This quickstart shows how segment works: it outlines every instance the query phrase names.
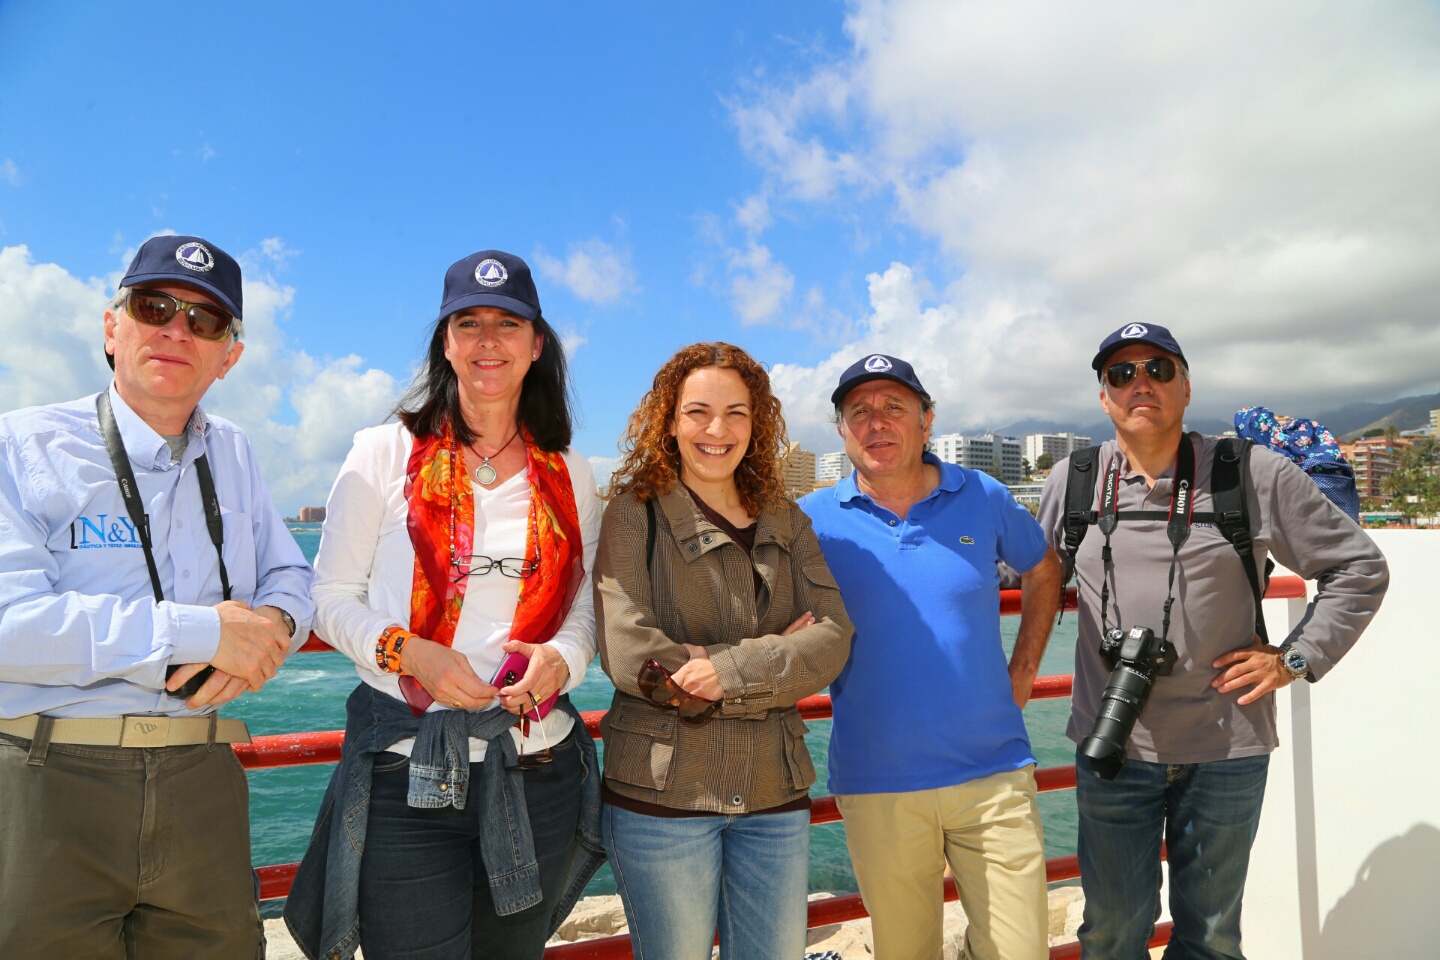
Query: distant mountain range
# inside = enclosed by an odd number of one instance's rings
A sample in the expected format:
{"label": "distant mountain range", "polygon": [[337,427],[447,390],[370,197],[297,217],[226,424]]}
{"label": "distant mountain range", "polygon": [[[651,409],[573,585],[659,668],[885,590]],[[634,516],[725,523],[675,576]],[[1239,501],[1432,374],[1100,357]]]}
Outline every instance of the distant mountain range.
{"label": "distant mountain range", "polygon": [[[1404,397],[1392,401],[1354,403],[1311,416],[1343,440],[1352,440],[1371,429],[1382,429],[1392,424],[1402,431],[1422,428],[1428,425],[1429,410],[1440,409],[1440,393],[1421,396]],[[1086,424],[1064,423],[1028,418],[993,431],[1001,435],[1020,437],[1033,433],[1061,433],[1072,432],[1098,442],[1114,437],[1113,425],[1108,419]],[[1209,435],[1217,435],[1233,429],[1233,422],[1216,418],[1196,418],[1186,421],[1187,428]],[[1305,415],[1299,411],[1279,411],[1293,415]]]}

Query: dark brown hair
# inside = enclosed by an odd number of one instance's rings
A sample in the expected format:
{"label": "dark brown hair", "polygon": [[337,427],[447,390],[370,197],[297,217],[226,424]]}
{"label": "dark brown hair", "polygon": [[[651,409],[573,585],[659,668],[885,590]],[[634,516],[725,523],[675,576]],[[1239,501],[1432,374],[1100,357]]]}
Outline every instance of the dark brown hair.
{"label": "dark brown hair", "polygon": [[[573,434],[573,405],[570,395],[566,361],[560,339],[542,316],[532,321],[535,333],[544,337],[540,357],[530,367],[523,380],[517,415],[518,425],[527,430],[539,448],[547,452],[562,452],[570,446]],[[476,439],[461,411],[457,376],[444,352],[449,315],[436,321],[430,341],[425,364],[392,413],[415,437],[440,434],[447,420],[453,424],[456,438],[463,447]]]}
{"label": "dark brown hair", "polygon": [[752,423],[750,444],[734,475],[742,504],[751,515],[758,515],[763,506],[777,507],[785,502],[786,494],[781,457],[787,445],[786,428],[778,399],[772,393],[767,372],[741,348],[722,342],[693,344],[679,350],[657,373],[651,387],[632,414],[622,441],[622,464],[612,476],[612,496],[628,492],[644,502],[673,489],[679,479],[680,457],[673,443],[668,443],[683,382],[694,370],[710,367],[735,370],[749,389]]}

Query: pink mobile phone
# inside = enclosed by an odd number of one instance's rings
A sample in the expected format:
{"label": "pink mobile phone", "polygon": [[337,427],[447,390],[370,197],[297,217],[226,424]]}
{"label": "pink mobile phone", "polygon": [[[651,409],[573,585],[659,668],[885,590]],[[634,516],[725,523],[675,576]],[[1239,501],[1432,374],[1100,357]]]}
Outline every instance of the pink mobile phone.
{"label": "pink mobile phone", "polygon": [[[510,653],[503,660],[492,682],[495,687],[505,687],[513,685],[523,678],[530,659],[521,653]],[[558,700],[559,690],[539,703],[538,713],[539,719],[544,719]],[[533,707],[525,715],[531,719],[536,719],[536,711]]]}

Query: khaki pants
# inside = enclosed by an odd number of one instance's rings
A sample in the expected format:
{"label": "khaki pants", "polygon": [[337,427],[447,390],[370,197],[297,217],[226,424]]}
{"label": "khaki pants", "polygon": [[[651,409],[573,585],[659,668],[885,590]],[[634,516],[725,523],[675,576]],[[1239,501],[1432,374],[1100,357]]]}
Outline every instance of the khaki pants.
{"label": "khaki pants", "polygon": [[0,738],[0,956],[8,960],[203,960],[255,960],[265,953],[251,870],[246,776],[228,744],[132,749],[51,743],[40,764],[29,763],[29,742]]}
{"label": "khaki pants", "polygon": [[871,916],[876,960],[939,960],[942,950],[943,872],[947,860],[953,870],[969,925],[962,957],[972,960],[1044,960],[1048,955],[1048,913],[1042,829],[1036,807],[1033,765],[955,786],[911,792],[836,796],[844,820],[848,847],[864,903]]}

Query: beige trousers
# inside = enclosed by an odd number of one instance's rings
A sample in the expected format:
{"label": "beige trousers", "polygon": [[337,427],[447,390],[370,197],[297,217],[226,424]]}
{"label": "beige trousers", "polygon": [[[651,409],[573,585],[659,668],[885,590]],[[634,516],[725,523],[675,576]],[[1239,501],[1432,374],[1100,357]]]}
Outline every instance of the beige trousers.
{"label": "beige trousers", "polygon": [[836,796],[844,820],[848,847],[864,903],[871,916],[876,960],[940,960],[942,949],[943,873],[947,860],[954,874],[969,925],[961,958],[972,960],[1045,960],[1048,956],[1048,913],[1042,828],[1035,802],[1034,765],[954,786],[910,792]]}
{"label": "beige trousers", "polygon": [[50,743],[41,763],[30,763],[29,742],[0,738],[0,958],[7,960],[255,960],[265,953],[251,870],[246,776],[228,744],[135,749]]}

